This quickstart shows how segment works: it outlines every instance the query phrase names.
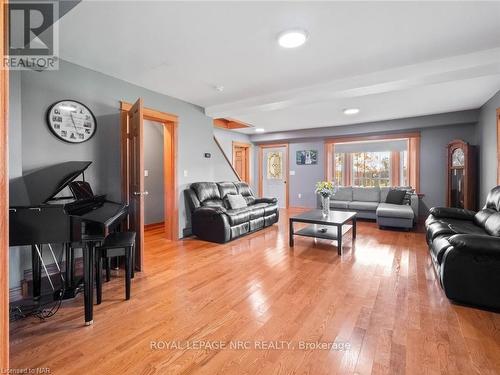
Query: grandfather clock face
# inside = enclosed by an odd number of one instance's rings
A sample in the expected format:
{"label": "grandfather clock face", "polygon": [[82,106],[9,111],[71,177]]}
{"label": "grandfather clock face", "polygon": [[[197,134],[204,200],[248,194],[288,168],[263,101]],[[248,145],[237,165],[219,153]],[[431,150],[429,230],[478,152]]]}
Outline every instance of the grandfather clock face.
{"label": "grandfather clock face", "polygon": [[465,163],[464,151],[460,148],[458,148],[454,150],[452,154],[452,167],[464,167]]}

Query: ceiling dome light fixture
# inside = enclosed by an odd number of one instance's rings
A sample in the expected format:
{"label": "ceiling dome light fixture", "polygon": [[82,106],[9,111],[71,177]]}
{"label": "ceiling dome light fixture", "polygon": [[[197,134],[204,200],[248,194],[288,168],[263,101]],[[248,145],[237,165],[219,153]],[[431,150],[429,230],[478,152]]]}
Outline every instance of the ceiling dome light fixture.
{"label": "ceiling dome light fixture", "polygon": [[278,42],[281,47],[286,48],[296,48],[304,44],[308,40],[308,35],[306,31],[298,29],[288,30],[283,32],[279,34],[278,38]]}
{"label": "ceiling dome light fixture", "polygon": [[266,132],[265,131],[265,129],[261,128],[257,128],[256,127],[255,132],[260,133]]}
{"label": "ceiling dome light fixture", "polygon": [[347,108],[343,110],[343,113],[346,115],[355,115],[359,113],[360,111],[360,109],[358,108]]}

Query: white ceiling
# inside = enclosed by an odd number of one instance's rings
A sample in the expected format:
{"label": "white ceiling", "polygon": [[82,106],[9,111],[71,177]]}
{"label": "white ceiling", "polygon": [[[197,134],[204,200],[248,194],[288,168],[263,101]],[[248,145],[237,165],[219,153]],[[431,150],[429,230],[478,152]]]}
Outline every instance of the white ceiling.
{"label": "white ceiling", "polygon": [[[311,128],[407,117],[475,108],[479,107],[500,88],[500,2],[207,2],[84,1],[60,20],[60,54],[63,59],[105,73],[141,86],[203,106],[209,116],[234,118],[271,131]],[[282,49],[276,42],[278,33],[291,28],[303,28],[309,32],[308,44],[293,50]],[[347,117],[341,111],[348,107],[360,107],[359,115]],[[222,93],[213,88],[217,85],[225,86]]]}

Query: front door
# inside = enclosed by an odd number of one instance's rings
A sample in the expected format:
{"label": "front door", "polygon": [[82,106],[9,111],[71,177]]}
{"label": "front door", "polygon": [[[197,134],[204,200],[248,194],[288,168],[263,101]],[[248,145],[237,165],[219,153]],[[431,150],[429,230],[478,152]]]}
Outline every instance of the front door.
{"label": "front door", "polygon": [[129,186],[129,200],[130,204],[129,213],[130,229],[136,232],[136,262],[136,266],[139,270],[143,269],[144,230],[144,197],[146,193],[144,189],[144,176],[143,123],[143,101],[140,97],[128,112],[129,134],[129,140],[130,150],[128,159],[130,175]]}
{"label": "front door", "polygon": [[262,167],[263,175],[261,176],[262,180],[262,196],[271,198],[273,197],[277,198],[279,208],[286,208],[287,188],[287,180],[288,170],[287,172],[288,164],[286,159],[287,157],[288,151],[286,146],[281,146],[279,147],[269,147],[263,148]]}

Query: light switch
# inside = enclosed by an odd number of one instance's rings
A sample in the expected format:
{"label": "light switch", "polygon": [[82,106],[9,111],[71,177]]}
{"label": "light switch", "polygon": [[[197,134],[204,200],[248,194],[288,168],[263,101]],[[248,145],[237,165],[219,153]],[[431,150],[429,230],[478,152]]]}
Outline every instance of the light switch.
{"label": "light switch", "polygon": [[294,174],[295,176],[295,171],[294,170],[290,170],[289,173],[289,175],[293,176]]}
{"label": "light switch", "polygon": [[144,176],[147,177],[149,176],[149,170],[145,169],[144,172]]}
{"label": "light switch", "polygon": [[302,195],[301,193],[298,193],[298,198],[301,199]]}
{"label": "light switch", "polygon": [[184,170],[183,173],[184,177],[188,177],[188,170]]}

